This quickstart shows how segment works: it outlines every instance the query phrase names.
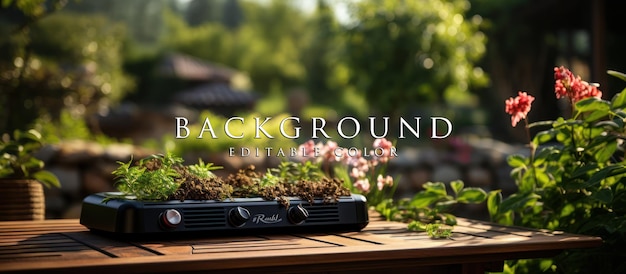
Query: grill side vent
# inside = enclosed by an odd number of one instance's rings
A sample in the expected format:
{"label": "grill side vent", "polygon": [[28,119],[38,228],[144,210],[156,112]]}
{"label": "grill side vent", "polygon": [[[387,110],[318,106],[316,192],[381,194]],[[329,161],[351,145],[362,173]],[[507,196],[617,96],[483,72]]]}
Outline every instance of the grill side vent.
{"label": "grill side vent", "polygon": [[339,209],[337,205],[314,205],[310,206],[303,206],[308,211],[309,215],[305,222],[308,223],[334,223],[339,222],[340,218],[339,213]]}
{"label": "grill side vent", "polygon": [[226,226],[227,222],[226,218],[225,209],[221,207],[211,208],[187,208],[183,209],[183,218],[184,226],[188,229],[204,229],[209,228],[222,227]]}

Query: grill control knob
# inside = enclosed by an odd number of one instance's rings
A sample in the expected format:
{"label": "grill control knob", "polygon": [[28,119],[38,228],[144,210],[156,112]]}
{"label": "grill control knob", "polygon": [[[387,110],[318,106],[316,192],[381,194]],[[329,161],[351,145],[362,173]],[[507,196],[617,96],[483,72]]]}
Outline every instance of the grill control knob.
{"label": "grill control knob", "polygon": [[181,223],[182,219],[182,216],[179,211],[178,211],[174,209],[169,209],[164,211],[161,215],[161,223],[167,228],[174,228]]}
{"label": "grill control knob", "polygon": [[239,207],[233,208],[229,211],[228,217],[230,224],[236,227],[239,227],[244,225],[250,218],[250,212],[245,208],[241,207],[237,206]]}
{"label": "grill control knob", "polygon": [[309,214],[307,210],[300,204],[299,205],[292,207],[288,210],[288,217],[291,223],[295,224],[299,224],[305,221],[309,216]]}

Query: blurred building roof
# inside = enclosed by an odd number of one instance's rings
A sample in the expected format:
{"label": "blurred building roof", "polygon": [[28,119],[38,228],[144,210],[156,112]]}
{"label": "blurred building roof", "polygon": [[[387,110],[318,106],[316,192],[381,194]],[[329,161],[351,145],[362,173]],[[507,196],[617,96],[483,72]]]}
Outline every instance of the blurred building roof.
{"label": "blurred building roof", "polygon": [[177,53],[173,53],[166,56],[161,63],[158,69],[158,73],[161,75],[186,80],[203,81],[216,82],[230,82],[233,77],[239,73],[236,70],[186,55]]}
{"label": "blurred building roof", "polygon": [[253,94],[231,88],[229,85],[222,83],[206,83],[178,93],[173,98],[175,102],[191,107],[200,109],[209,108],[236,107],[250,107],[256,102],[257,96]]}
{"label": "blurred building roof", "polygon": [[234,69],[219,65],[190,56],[178,53],[173,53],[164,57],[159,66],[158,71],[160,75],[185,81],[189,83],[181,86],[181,90],[177,91],[172,98],[174,102],[193,108],[202,109],[245,108],[253,106],[257,99],[257,96],[249,92],[235,89],[232,85],[233,81],[240,73]]}

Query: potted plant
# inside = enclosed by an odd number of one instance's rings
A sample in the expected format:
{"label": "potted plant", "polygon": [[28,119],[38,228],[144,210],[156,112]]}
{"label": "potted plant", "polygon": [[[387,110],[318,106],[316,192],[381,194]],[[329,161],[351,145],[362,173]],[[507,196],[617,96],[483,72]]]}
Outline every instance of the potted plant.
{"label": "potted plant", "polygon": [[51,172],[44,170],[44,162],[36,157],[35,154],[43,145],[41,135],[38,131],[31,129],[27,131],[15,131],[12,139],[8,134],[4,134],[0,141],[0,221],[17,220],[43,220],[45,216],[45,201],[42,184],[48,187],[61,187],[58,178]]}

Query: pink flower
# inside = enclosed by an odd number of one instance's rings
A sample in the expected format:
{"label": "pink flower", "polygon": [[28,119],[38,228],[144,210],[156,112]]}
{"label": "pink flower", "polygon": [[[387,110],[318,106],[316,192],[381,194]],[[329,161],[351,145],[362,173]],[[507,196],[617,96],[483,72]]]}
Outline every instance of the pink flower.
{"label": "pink flower", "polygon": [[590,84],[586,81],[582,81],[580,76],[574,76],[574,74],[563,66],[554,68],[555,90],[557,99],[564,97],[570,97],[573,103],[574,103],[583,99],[591,97],[601,98],[602,92],[598,90],[597,86]]}
{"label": "pink flower", "polygon": [[555,90],[556,95],[557,99],[568,96],[569,94],[568,90],[566,86],[566,85],[569,86],[569,82],[570,83],[576,80],[573,74],[567,69],[562,66],[558,68],[556,67],[554,68]]}
{"label": "pink flower", "polygon": [[342,152],[346,149],[340,149],[341,153],[340,157],[335,152],[339,152],[338,148],[340,148],[336,142],[332,141],[328,141],[325,146],[322,147],[321,151],[321,155],[324,161],[327,162],[341,162],[347,154],[346,154]]}
{"label": "pink flower", "polygon": [[531,109],[531,105],[535,98],[533,96],[529,95],[525,92],[519,91],[517,97],[507,99],[505,103],[505,112],[511,115],[512,126],[515,127],[519,121],[526,118],[528,113]]}
{"label": "pink flower", "polygon": [[373,143],[373,147],[374,149],[381,148],[383,151],[382,155],[378,157],[380,162],[384,163],[388,162],[389,159],[393,157],[393,155],[391,152],[393,145],[393,143],[384,138],[379,138],[381,139],[376,139]]}
{"label": "pink flower", "polygon": [[361,178],[365,176],[365,173],[361,170],[355,167],[354,167],[351,169],[350,176],[356,179]]}
{"label": "pink flower", "polygon": [[347,164],[353,166],[354,166],[358,165],[360,161],[366,159],[363,159],[362,154],[360,150],[357,150],[356,155],[352,156],[349,156],[348,161],[347,159]]}
{"label": "pink flower", "polygon": [[355,182],[354,185],[355,188],[364,193],[365,193],[369,192],[370,188],[370,184],[368,179],[366,178],[362,179],[360,179]]}
{"label": "pink flower", "polygon": [[352,168],[350,174],[351,177],[356,179],[360,179],[365,177],[367,172],[370,170],[370,163],[364,158],[359,156],[358,158],[354,159],[352,159],[352,163],[351,164]]}
{"label": "pink flower", "polygon": [[300,156],[310,158],[314,158],[314,150],[316,145],[314,141],[312,140],[308,140],[308,141],[304,143],[299,146],[298,153],[301,153]]}
{"label": "pink flower", "polygon": [[338,150],[333,151],[334,156],[336,161],[341,163],[344,164],[348,164],[350,160],[351,157],[349,156],[348,151],[349,150],[341,148]]}
{"label": "pink flower", "polygon": [[379,191],[383,191],[382,190],[386,185],[393,186],[393,179],[392,177],[388,175],[385,177],[382,176],[382,174],[379,174],[377,178],[377,187]]}

